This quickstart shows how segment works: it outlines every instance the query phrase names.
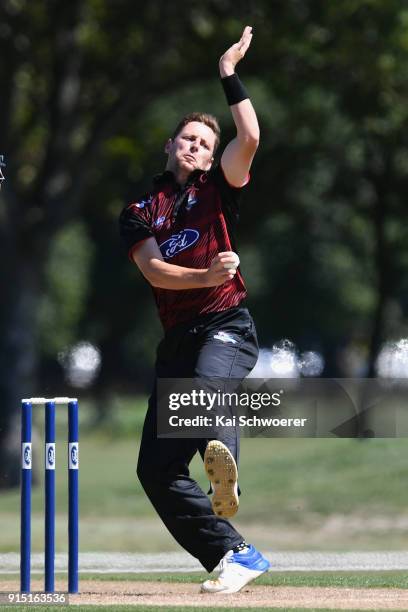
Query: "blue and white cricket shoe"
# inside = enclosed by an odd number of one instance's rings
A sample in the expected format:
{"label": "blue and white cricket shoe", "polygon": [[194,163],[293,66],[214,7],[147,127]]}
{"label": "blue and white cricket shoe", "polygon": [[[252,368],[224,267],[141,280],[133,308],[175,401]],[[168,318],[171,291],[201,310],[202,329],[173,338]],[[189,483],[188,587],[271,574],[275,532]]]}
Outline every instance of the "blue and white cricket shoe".
{"label": "blue and white cricket shoe", "polygon": [[220,560],[220,574],[216,580],[207,580],[201,586],[201,592],[221,594],[229,594],[238,592],[247,584],[269,570],[270,564],[254,546],[248,545],[243,550],[234,553],[233,550],[228,551],[224,557]]}

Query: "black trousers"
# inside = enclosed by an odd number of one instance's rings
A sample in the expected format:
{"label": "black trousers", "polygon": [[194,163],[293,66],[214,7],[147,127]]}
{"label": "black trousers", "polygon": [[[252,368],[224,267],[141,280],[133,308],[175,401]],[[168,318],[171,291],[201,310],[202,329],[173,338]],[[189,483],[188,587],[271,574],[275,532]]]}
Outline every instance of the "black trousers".
{"label": "black trousers", "polygon": [[[137,469],[139,479],[153,506],[172,535],[181,546],[200,561],[208,573],[214,569],[226,552],[241,542],[244,538],[234,528],[229,521],[215,515],[208,497],[189,473],[189,465],[197,450],[203,458],[208,439],[157,438],[156,382],[149,403],[143,430]],[[258,345],[254,323],[247,309],[242,306],[225,311],[206,315],[189,323],[176,326],[167,332],[157,349],[156,378],[185,378],[218,377],[243,380],[253,368],[258,358]],[[217,438],[226,444],[239,464],[239,429],[226,437],[221,431]]]}

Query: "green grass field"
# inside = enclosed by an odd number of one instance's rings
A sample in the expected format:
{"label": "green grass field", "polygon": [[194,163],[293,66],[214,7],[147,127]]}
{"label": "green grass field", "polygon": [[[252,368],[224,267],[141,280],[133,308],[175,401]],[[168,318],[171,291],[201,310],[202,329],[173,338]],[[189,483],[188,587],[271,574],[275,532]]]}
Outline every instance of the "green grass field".
{"label": "green grass field", "polygon": [[[239,514],[233,524],[246,529],[254,544],[282,550],[392,550],[408,548],[408,488],[404,486],[408,463],[408,445],[404,439],[378,439],[361,441],[344,439],[291,439],[244,439],[241,446],[240,483],[242,491]],[[178,550],[178,546],[162,527],[143,491],[135,473],[139,436],[144,417],[145,399],[117,401],[112,420],[102,429],[94,429],[92,404],[81,404],[80,486],[81,546],[82,551],[128,551],[137,552]],[[59,409],[57,421],[57,548],[60,553],[66,551],[67,477],[66,462],[66,413]],[[0,493],[0,518],[3,528],[0,543],[0,552],[18,551],[19,537],[19,490]],[[33,490],[33,551],[41,552],[43,548],[43,470],[39,469],[40,485]],[[42,467],[42,436],[43,416],[41,411],[35,418],[39,435],[33,451],[35,461]],[[206,491],[208,485],[203,472],[201,459],[197,455],[191,466],[192,473]]]}

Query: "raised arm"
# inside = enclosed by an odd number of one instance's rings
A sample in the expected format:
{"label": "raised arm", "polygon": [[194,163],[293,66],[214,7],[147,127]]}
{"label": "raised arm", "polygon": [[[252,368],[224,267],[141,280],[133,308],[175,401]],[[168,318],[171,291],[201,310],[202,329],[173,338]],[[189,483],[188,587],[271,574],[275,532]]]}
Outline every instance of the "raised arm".
{"label": "raised arm", "polygon": [[138,246],[132,250],[132,258],[148,282],[154,287],[176,290],[191,289],[216,286],[220,285],[234,277],[236,270],[232,266],[226,269],[225,265],[229,263],[234,263],[234,255],[229,252],[218,253],[212,262],[210,268],[202,269],[188,268],[168,263],[164,261],[160,250],[156,240],[153,236],[136,245]]}
{"label": "raised arm", "polygon": [[252,27],[246,26],[240,40],[229,48],[220,59],[219,66],[222,82],[237,130],[237,135],[226,147],[221,158],[221,166],[229,183],[236,187],[242,187],[247,181],[250,167],[259,143],[259,127],[255,111],[244,87],[235,73],[235,66],[244,56],[250,45],[252,37]]}

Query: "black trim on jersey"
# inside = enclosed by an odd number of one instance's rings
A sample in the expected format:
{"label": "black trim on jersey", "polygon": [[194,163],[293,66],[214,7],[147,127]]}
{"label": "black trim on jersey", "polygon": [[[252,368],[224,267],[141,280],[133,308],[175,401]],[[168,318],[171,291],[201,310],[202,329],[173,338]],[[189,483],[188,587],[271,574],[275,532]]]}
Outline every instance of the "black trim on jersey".
{"label": "black trim on jersey", "polygon": [[239,220],[239,211],[240,205],[245,188],[247,184],[242,187],[235,187],[231,185],[227,181],[220,163],[210,171],[213,175],[220,192],[222,205],[222,210],[226,221],[228,233],[232,248],[236,253],[236,231]]}
{"label": "black trim on jersey", "polygon": [[127,255],[131,248],[141,241],[149,237],[154,236],[154,234],[148,223],[136,215],[132,210],[132,206],[128,206],[121,212],[119,220],[121,242]]}

